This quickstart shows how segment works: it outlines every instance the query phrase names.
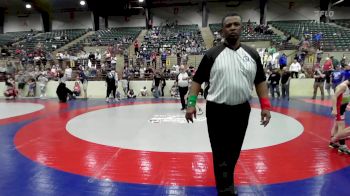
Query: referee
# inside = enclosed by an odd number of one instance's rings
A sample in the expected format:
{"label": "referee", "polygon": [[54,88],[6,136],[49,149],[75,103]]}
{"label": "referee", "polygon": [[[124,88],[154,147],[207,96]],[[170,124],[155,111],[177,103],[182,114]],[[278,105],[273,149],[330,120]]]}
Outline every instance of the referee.
{"label": "referee", "polygon": [[258,53],[253,49],[240,43],[240,36],[242,29],[242,20],[240,16],[234,12],[225,16],[222,21],[222,35],[225,39],[225,42],[207,51],[202,60],[194,76],[189,95],[186,116],[186,120],[193,122],[193,117],[196,117],[196,101],[203,82],[209,83],[207,90],[208,93],[206,97],[207,102],[206,107],[206,112],[208,131],[212,150],[214,170],[217,190],[219,196],[228,195],[237,195],[234,185],[234,168],[239,157],[242,145],[245,135],[251,109],[248,100],[250,99],[252,90],[254,84],[260,101],[261,109],[261,125],[266,126],[271,118],[267,86],[265,80],[265,74]]}

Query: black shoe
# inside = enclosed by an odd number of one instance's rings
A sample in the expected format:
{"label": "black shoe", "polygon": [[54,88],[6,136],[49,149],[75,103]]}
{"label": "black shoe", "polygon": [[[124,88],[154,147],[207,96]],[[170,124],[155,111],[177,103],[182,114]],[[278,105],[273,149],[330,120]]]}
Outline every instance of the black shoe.
{"label": "black shoe", "polygon": [[349,155],[350,155],[350,150],[346,147],[348,146],[343,145],[345,146],[339,146],[338,151],[338,152],[343,153]]}
{"label": "black shoe", "polygon": [[227,188],[218,192],[218,196],[238,196],[238,191],[236,187],[230,187],[228,188]]}
{"label": "black shoe", "polygon": [[336,143],[330,142],[329,145],[330,148],[337,149],[341,146],[340,145]]}

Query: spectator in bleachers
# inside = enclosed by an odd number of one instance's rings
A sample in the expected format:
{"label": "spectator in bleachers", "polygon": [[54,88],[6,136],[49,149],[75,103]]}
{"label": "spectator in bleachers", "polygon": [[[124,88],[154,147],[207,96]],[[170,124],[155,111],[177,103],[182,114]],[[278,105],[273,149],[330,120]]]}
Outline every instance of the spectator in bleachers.
{"label": "spectator in bleachers", "polygon": [[318,65],[321,61],[323,54],[323,48],[321,47],[319,48],[317,48],[316,55],[316,63],[318,63]]}
{"label": "spectator in bleachers", "polygon": [[116,69],[117,65],[117,56],[112,56],[111,61],[111,65],[112,69]]}
{"label": "spectator in bleachers", "polygon": [[281,71],[287,64],[287,57],[285,53],[283,53],[279,58],[279,64]]}
{"label": "spectator in bleachers", "polygon": [[100,64],[102,57],[99,51],[96,51],[95,56],[95,60],[96,62],[94,63],[99,64]]}
{"label": "spectator in bleachers", "polygon": [[271,55],[272,55],[277,52],[276,48],[272,45],[266,50],[268,50],[268,54]]}
{"label": "spectator in bleachers", "polygon": [[269,54],[268,54],[266,63],[266,67],[270,70],[272,70],[274,66],[274,62],[273,55]]}
{"label": "spectator in bleachers", "polygon": [[181,59],[182,54],[181,56],[181,50],[178,50],[176,54],[177,60],[177,65],[181,65],[181,61],[182,57]]}
{"label": "spectator in bleachers", "polygon": [[87,66],[88,62],[87,64],[88,56],[88,54],[84,51],[82,49],[78,55],[78,59],[80,59],[81,63],[81,64],[83,67]]}
{"label": "spectator in bleachers", "polygon": [[72,76],[72,72],[73,72],[71,67],[68,65],[66,68],[64,73],[67,80],[71,80]]}
{"label": "spectator in bleachers", "polygon": [[16,68],[13,64],[13,63],[9,61],[5,64],[7,65],[6,69],[6,73],[12,75],[10,76],[14,76],[16,72]]}
{"label": "spectator in bleachers", "polygon": [[139,51],[140,44],[136,38],[134,44],[134,51],[136,56],[136,53],[140,52]]}
{"label": "spectator in bleachers", "polygon": [[139,69],[140,73],[140,77],[141,79],[145,78],[145,72],[146,68],[144,67],[140,67],[140,71]]}
{"label": "spectator in bleachers", "polygon": [[340,66],[343,67],[347,66],[346,57],[347,56],[343,56],[341,60],[340,61]]}
{"label": "spectator in bleachers", "polygon": [[291,40],[292,36],[286,32],[285,32],[282,39],[282,44],[285,45]]}
{"label": "spectator in bleachers", "polygon": [[315,40],[315,45],[313,45],[317,48],[321,47],[320,46],[320,43],[322,39],[323,35],[323,33],[321,32],[317,33],[316,33],[313,38],[314,42]]}
{"label": "spectator in bleachers", "polygon": [[166,65],[167,55],[167,53],[165,49],[161,54],[161,63],[162,67],[164,65]]}
{"label": "spectator in bleachers", "polygon": [[70,67],[73,68],[75,67],[75,63],[78,59],[76,55],[74,54],[70,54],[69,61]]}
{"label": "spectator in bleachers", "polygon": [[157,57],[155,52],[153,51],[151,55],[152,67],[153,65],[156,69],[157,60]]}
{"label": "spectator in bleachers", "polygon": [[181,59],[181,64],[187,66],[188,61],[189,59],[188,55],[185,51],[184,53],[183,51]]}
{"label": "spectator in bleachers", "polygon": [[124,59],[124,66],[128,66],[129,64],[129,56],[128,51],[126,48],[123,53]]}
{"label": "spectator in bleachers", "polygon": [[89,62],[88,63],[89,68],[91,68],[95,63],[95,58],[96,60],[95,55],[93,52],[90,52],[88,58]]}

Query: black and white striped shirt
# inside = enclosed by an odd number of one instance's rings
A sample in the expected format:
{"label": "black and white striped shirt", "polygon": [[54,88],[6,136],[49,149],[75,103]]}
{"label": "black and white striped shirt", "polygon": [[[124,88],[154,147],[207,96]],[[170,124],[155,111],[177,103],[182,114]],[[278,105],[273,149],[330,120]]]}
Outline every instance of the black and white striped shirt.
{"label": "black and white striped shirt", "polygon": [[207,88],[208,93],[206,99],[209,101],[221,104],[234,105],[243,103],[249,100],[254,84],[258,84],[265,81],[266,78],[260,58],[258,54],[254,49],[242,44],[237,50],[232,49],[225,43],[224,43],[207,51],[203,58],[193,79],[192,80],[200,84],[207,81],[209,84]]}

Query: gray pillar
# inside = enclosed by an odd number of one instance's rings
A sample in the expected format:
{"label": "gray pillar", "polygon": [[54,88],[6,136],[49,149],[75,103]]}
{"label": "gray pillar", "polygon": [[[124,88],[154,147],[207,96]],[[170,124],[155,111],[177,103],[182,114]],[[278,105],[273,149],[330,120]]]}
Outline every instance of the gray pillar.
{"label": "gray pillar", "polygon": [[266,24],[267,6],[267,1],[269,0],[260,0],[260,24]]}
{"label": "gray pillar", "polygon": [[47,11],[41,11],[41,15],[43,24],[43,28],[44,32],[48,32],[52,31],[52,23],[50,15]]}
{"label": "gray pillar", "polygon": [[99,16],[97,12],[95,11],[93,11],[92,14],[93,29],[94,31],[98,31],[100,29],[99,24]]}
{"label": "gray pillar", "polygon": [[106,30],[108,28],[109,28],[108,20],[108,16],[106,16],[104,17],[105,21],[104,22]]}
{"label": "gray pillar", "polygon": [[208,25],[208,14],[207,5],[207,1],[203,1],[202,4],[202,27],[207,27]]}
{"label": "gray pillar", "polygon": [[0,8],[0,34],[3,34],[4,32],[4,24],[5,12],[5,8]]}

